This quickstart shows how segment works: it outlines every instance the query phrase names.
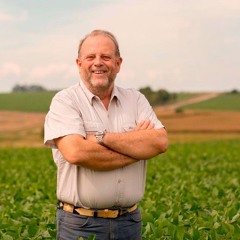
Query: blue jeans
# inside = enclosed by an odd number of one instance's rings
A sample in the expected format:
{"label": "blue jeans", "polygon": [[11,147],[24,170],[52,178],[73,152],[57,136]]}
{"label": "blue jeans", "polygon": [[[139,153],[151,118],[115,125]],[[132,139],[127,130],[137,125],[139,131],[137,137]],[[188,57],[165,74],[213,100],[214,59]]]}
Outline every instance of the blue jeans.
{"label": "blue jeans", "polygon": [[67,212],[61,209],[57,209],[57,240],[77,240],[81,237],[84,239],[89,239],[87,238],[94,235],[96,240],[141,240],[142,222],[142,218],[139,209],[137,209],[131,213],[127,213],[114,219],[106,218],[89,217]]}

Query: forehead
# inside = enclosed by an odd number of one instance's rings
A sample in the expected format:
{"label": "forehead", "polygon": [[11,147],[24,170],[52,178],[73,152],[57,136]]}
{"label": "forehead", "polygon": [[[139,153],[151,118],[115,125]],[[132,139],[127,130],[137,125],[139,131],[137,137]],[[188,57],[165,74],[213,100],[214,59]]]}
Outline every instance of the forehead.
{"label": "forehead", "polygon": [[116,48],[113,41],[108,37],[103,35],[97,35],[95,36],[89,36],[83,43],[81,49],[81,54],[83,55],[91,53],[102,53],[115,54]]}

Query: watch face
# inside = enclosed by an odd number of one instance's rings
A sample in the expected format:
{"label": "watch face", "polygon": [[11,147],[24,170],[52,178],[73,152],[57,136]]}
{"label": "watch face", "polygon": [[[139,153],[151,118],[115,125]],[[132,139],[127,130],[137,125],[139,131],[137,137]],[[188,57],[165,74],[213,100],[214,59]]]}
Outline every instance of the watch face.
{"label": "watch face", "polygon": [[103,138],[105,134],[105,131],[99,131],[95,133],[95,137],[96,137],[99,144],[103,144]]}
{"label": "watch face", "polygon": [[105,133],[101,131],[97,131],[99,132],[95,132],[97,133],[94,135],[99,136],[100,136],[104,134]]}

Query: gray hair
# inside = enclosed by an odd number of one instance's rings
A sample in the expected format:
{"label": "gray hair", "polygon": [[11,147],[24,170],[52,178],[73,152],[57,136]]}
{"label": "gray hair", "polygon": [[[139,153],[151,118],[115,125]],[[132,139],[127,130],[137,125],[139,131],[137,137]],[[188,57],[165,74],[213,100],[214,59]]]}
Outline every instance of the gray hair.
{"label": "gray hair", "polygon": [[120,57],[120,53],[119,46],[118,42],[116,38],[113,34],[108,31],[102,30],[93,30],[92,32],[88,34],[81,40],[80,41],[78,49],[78,57],[80,57],[80,54],[81,48],[84,42],[87,38],[92,36],[103,35],[110,38],[113,42],[115,46],[116,50],[115,54],[116,54],[117,57]]}

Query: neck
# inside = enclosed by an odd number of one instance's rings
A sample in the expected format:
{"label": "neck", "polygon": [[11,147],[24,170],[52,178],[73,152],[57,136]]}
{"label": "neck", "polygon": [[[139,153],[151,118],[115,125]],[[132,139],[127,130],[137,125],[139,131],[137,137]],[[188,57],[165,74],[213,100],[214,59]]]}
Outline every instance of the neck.
{"label": "neck", "polygon": [[110,102],[110,101],[113,89],[113,85],[111,88],[105,89],[96,89],[90,90],[94,95],[98,96],[104,105],[107,110]]}

